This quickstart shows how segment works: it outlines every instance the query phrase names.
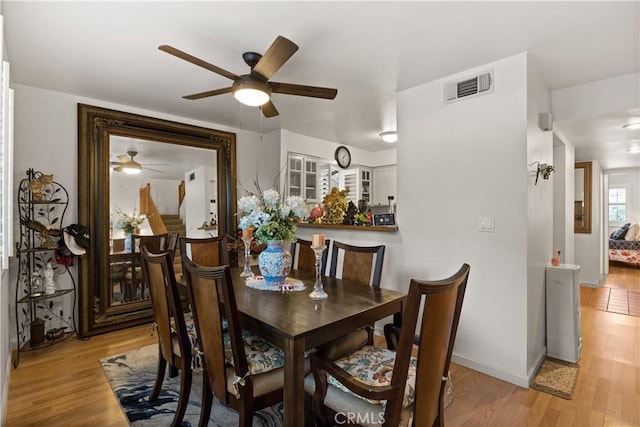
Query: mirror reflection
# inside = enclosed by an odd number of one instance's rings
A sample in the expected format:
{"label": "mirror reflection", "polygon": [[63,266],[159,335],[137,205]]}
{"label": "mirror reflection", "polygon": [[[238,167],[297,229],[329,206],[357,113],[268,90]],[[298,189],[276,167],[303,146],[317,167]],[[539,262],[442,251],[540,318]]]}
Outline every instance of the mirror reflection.
{"label": "mirror reflection", "polygon": [[[136,248],[157,244],[170,249],[177,245],[170,218],[161,219],[163,215],[177,215],[177,226],[184,227],[185,236],[225,235],[236,228],[235,212],[237,203],[235,134],[228,132],[83,104],[78,104],[78,223],[89,226],[90,247],[78,263],[79,328],[81,336],[85,337],[149,322],[153,318],[148,291],[137,282],[142,273],[138,267],[139,257],[134,256]],[[144,215],[144,220],[117,221],[116,215],[134,218]],[[238,260],[232,253],[228,262],[235,266]],[[153,235],[158,236],[155,243],[146,241]]]}
{"label": "mirror reflection", "polygon": [[591,233],[591,162],[580,162],[575,164],[574,203],[574,233]]}
{"label": "mirror reflection", "polygon": [[[150,141],[111,135],[109,140],[110,166],[110,185],[109,210],[111,219],[109,232],[110,276],[110,306],[148,299],[150,294],[144,289],[139,261],[139,248],[141,244],[157,246],[159,250],[174,250],[177,264],[181,263],[176,249],[177,235],[194,238],[218,236],[217,166],[217,151],[195,147],[187,147],[155,141]],[[142,236],[160,236],[154,244],[151,239]]]}

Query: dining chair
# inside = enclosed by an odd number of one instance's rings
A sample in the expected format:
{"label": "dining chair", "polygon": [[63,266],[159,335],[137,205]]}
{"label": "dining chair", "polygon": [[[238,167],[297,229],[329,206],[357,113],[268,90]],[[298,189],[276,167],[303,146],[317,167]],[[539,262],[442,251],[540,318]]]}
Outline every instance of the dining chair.
{"label": "dining chair", "polygon": [[149,401],[154,401],[158,399],[168,364],[171,376],[171,370],[178,370],[181,375],[179,398],[178,403],[171,426],[180,426],[188,404],[192,380],[192,369],[191,365],[192,349],[184,316],[173,268],[173,261],[170,250],[154,254],[145,246],[141,246],[142,268],[145,281],[149,286],[150,296],[158,339],[159,350],[157,376]]}
{"label": "dining chair", "polygon": [[194,238],[181,237],[179,239],[181,256],[185,255],[197,265],[211,267],[218,266],[226,264],[225,259],[226,249],[224,243],[224,238],[220,237]]}
{"label": "dining chair", "polygon": [[132,299],[137,299],[137,293],[140,292],[140,299],[145,299],[145,294],[147,287],[146,281],[144,279],[142,271],[141,248],[145,247],[152,253],[159,253],[167,250],[168,237],[168,233],[153,235],[146,235],[132,234],[128,237],[131,241],[130,267],[125,274],[125,286],[128,288],[126,293],[132,296]]}
{"label": "dining chair", "polygon": [[404,310],[397,350],[367,346],[333,362],[321,353],[311,356],[312,374],[305,379],[305,390],[312,395],[312,415],[309,420],[309,426],[318,419],[337,424],[345,424],[347,416],[365,425],[400,426],[444,426],[444,398],[448,372],[470,269],[469,265],[463,264],[456,274],[446,279],[434,281],[411,280]]}
{"label": "dining chair", "polygon": [[284,352],[261,338],[241,329],[240,317],[237,308],[229,266],[213,267],[198,266],[183,253],[182,258],[184,275],[192,303],[192,312],[197,334],[199,352],[203,360],[204,374],[202,403],[199,425],[206,426],[209,420],[214,395],[223,403],[236,409],[239,414],[239,426],[252,426],[253,412],[282,401],[284,378],[283,370]]}
{"label": "dining chair", "polygon": [[[311,246],[312,241],[296,238],[296,242],[292,242],[290,250],[292,258],[292,269],[315,273],[315,254]],[[326,238],[325,243],[326,249],[323,251],[321,259],[321,274],[324,275],[327,261],[330,244],[330,240]]]}
{"label": "dining chair", "polygon": [[[380,287],[381,278],[385,249],[385,245],[373,246],[356,246],[334,241],[332,248],[329,277],[339,278],[369,285],[375,287]],[[366,345],[373,345],[373,339],[374,325],[372,324],[358,329],[319,347],[324,354],[331,359],[336,359]]]}

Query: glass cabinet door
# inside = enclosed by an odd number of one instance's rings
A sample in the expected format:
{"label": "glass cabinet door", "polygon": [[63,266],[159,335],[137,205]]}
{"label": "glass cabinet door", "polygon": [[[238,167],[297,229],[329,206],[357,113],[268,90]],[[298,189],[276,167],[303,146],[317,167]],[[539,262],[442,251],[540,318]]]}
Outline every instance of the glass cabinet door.
{"label": "glass cabinet door", "polygon": [[288,181],[288,192],[289,196],[302,196],[302,170],[303,158],[299,156],[289,156]]}
{"label": "glass cabinet door", "polygon": [[317,161],[308,159],[304,159],[305,169],[305,193],[304,198],[308,201],[313,201],[317,200],[317,194],[318,166]]}

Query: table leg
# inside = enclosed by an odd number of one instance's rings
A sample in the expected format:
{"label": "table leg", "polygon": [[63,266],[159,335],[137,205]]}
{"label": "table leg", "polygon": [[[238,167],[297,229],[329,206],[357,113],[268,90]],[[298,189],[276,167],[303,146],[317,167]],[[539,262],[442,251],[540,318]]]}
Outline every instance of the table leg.
{"label": "table leg", "polygon": [[285,361],[284,368],[284,425],[287,427],[299,426],[304,424],[304,359],[305,339],[301,338],[296,340],[286,340],[284,344]]}

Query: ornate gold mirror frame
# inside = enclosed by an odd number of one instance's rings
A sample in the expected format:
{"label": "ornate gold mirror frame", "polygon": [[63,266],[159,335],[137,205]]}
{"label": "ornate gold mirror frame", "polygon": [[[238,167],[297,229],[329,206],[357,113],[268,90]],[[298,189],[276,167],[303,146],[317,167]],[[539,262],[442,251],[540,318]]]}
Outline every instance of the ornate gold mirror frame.
{"label": "ornate gold mirror frame", "polygon": [[78,222],[89,227],[91,247],[84,256],[78,259],[79,333],[84,337],[149,322],[153,319],[150,299],[112,306],[109,299],[110,286],[109,280],[110,253],[109,248],[110,212],[109,189],[110,165],[109,136],[119,136],[172,144],[217,150],[218,235],[234,234],[236,223],[237,192],[235,183],[236,175],[236,134],[87,105],[78,104]]}
{"label": "ornate gold mirror frame", "polygon": [[591,233],[592,197],[592,162],[577,162],[575,165],[575,185],[574,210],[574,233]]}

